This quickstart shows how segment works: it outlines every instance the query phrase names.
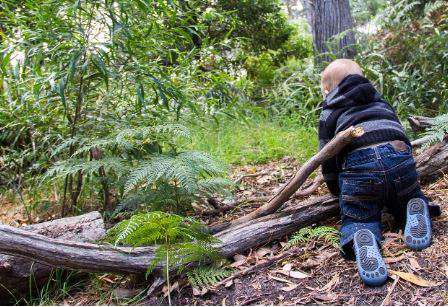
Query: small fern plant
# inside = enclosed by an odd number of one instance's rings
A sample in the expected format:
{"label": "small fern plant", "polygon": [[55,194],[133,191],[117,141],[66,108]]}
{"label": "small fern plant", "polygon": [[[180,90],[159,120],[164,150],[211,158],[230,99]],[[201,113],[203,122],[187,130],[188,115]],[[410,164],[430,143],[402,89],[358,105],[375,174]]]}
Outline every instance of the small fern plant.
{"label": "small fern plant", "polygon": [[436,117],[431,120],[431,125],[426,131],[424,134],[427,138],[426,146],[442,141],[448,134],[448,112],[447,114],[443,114]]}
{"label": "small fern plant", "polygon": [[222,177],[225,173],[225,167],[219,163],[206,153],[194,151],[187,151],[183,152],[176,152],[160,155],[155,155],[147,161],[143,161],[135,168],[131,171],[124,186],[124,192],[126,196],[117,209],[121,210],[122,208],[131,209],[140,204],[150,204],[153,209],[167,208],[171,211],[181,211],[189,206],[193,201],[216,194],[220,194],[225,195],[228,188],[232,185],[231,181]]}
{"label": "small fern plant", "polygon": [[334,246],[334,247],[338,247],[338,242],[339,238],[337,229],[327,226],[319,226],[314,228],[310,227],[305,227],[294,233],[288,241],[284,247],[285,250],[293,246],[302,245],[307,243],[313,240],[322,240]]}
{"label": "small fern plant", "polygon": [[192,287],[197,289],[212,286],[217,283],[230,276],[235,271],[231,268],[214,265],[210,265],[208,266],[203,266],[195,268],[187,272],[188,281]]}
{"label": "small fern plant", "polygon": [[[118,194],[115,198],[120,200],[115,208],[115,212],[130,211],[137,209],[150,210],[160,210],[172,212],[181,212],[191,208],[193,202],[216,194],[227,195],[232,182],[224,177],[226,173],[226,167],[205,153],[194,151],[181,151],[178,147],[178,139],[188,139],[190,136],[187,128],[178,124],[165,124],[156,126],[121,128],[101,138],[71,138],[64,141],[52,151],[52,155],[55,159],[73,151],[66,159],[57,161],[47,172],[45,178],[54,179],[82,174],[84,178],[93,178],[93,183],[107,181]],[[101,148],[101,156],[93,160],[91,152]],[[100,177],[100,169],[103,175]]]}
{"label": "small fern plant", "polygon": [[108,231],[108,240],[116,245],[120,243],[135,246],[157,245],[157,247],[154,253],[154,258],[148,266],[147,274],[150,274],[158,265],[162,265],[164,268],[163,272],[167,282],[169,303],[171,306],[171,299],[170,294],[171,290],[170,277],[170,271],[175,271],[181,272],[186,268],[188,264],[194,262],[199,264],[219,259],[219,255],[214,245],[217,241],[217,239],[205,231],[205,227],[200,223],[191,218],[181,216],[158,211],[153,212],[134,214],[130,219],[120,222]]}

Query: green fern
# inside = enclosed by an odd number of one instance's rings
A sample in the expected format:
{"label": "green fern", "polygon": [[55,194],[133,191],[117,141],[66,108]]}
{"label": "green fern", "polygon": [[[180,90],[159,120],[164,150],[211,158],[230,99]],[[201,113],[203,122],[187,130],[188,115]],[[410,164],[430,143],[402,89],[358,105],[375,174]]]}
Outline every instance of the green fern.
{"label": "green fern", "polygon": [[[215,260],[220,257],[214,245],[218,240],[208,233],[203,225],[191,218],[181,216],[158,211],[160,212],[139,213],[133,216],[128,220],[122,221],[109,230],[107,240],[116,244],[122,243],[134,246],[157,245],[154,253],[154,257],[148,267],[148,273],[152,272],[158,265],[162,264],[165,268],[164,273],[167,280],[168,287],[170,290],[170,272],[174,269],[178,271],[183,271],[188,263],[195,262],[200,264],[206,261]],[[171,300],[169,296],[170,304]]]}
{"label": "green fern", "polygon": [[[115,211],[132,210],[141,208],[145,210],[162,210],[174,212],[182,212],[191,208],[191,204],[197,199],[219,194],[224,195],[232,184],[230,180],[222,178],[226,171],[224,166],[205,153],[193,151],[177,152],[174,142],[177,137],[190,138],[187,128],[178,124],[165,124],[163,125],[119,129],[110,136],[93,140],[74,138],[68,139],[58,146],[53,152],[54,156],[60,155],[73,147],[77,148],[67,160],[57,162],[47,172],[44,178],[51,179],[72,176],[81,172],[85,176],[97,176],[101,167],[107,174],[109,182],[118,186],[119,191],[123,191],[124,198],[120,202]],[[101,157],[90,159],[90,153],[96,148],[101,149]],[[169,147],[168,153],[163,152]]]}
{"label": "green fern", "polygon": [[310,227],[306,227],[301,229],[297,232],[293,234],[287,243],[284,247],[286,249],[290,248],[290,247],[298,245],[302,245],[306,243],[316,239],[318,240],[322,240],[336,247],[338,246],[338,242],[339,238],[337,229],[327,226],[320,226],[314,228]]}
{"label": "green fern", "polygon": [[430,16],[431,14],[435,13],[444,7],[448,6],[446,5],[448,4],[444,1],[441,1],[439,0],[432,3],[426,3],[425,5],[424,12],[426,16]]}
{"label": "green fern", "polygon": [[[147,187],[152,185],[159,181],[172,182],[178,187],[182,188],[191,193],[196,193],[200,191],[200,187],[198,180],[212,176],[216,176],[221,175],[225,172],[225,168],[214,160],[208,154],[197,152],[184,152],[177,155],[161,155],[155,156],[148,162],[144,163],[134,171],[132,171],[125,185],[125,195],[137,187]],[[223,181],[220,181],[221,186]]]}
{"label": "green fern", "polygon": [[99,160],[95,160],[87,161],[80,159],[73,159],[69,160],[61,161],[57,163],[48,170],[44,176],[44,178],[52,179],[64,177],[68,175],[73,175],[79,171],[83,171],[83,173],[91,175],[96,172],[97,172],[100,167],[104,167],[105,171],[112,171],[116,174],[121,175],[127,171],[127,167],[125,161],[122,159],[114,157],[110,157]]}
{"label": "green fern", "polygon": [[203,288],[211,286],[230,276],[234,271],[233,269],[229,268],[222,267],[216,266],[204,266],[193,269],[187,273],[188,280],[190,284],[193,288]]}
{"label": "green fern", "polygon": [[427,139],[426,146],[442,141],[448,134],[448,114],[443,114],[432,119],[431,124],[432,124],[427,130],[424,134],[424,135],[428,137]]}

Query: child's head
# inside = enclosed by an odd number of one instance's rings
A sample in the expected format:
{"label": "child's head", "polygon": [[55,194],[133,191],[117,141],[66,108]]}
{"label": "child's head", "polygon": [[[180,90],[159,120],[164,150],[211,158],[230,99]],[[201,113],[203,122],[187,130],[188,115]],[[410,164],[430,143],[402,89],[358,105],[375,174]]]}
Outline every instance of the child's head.
{"label": "child's head", "polygon": [[321,75],[321,84],[322,92],[324,97],[332,90],[347,76],[351,74],[355,74],[363,76],[362,70],[358,64],[352,60],[346,59],[337,59],[330,63],[324,70]]}

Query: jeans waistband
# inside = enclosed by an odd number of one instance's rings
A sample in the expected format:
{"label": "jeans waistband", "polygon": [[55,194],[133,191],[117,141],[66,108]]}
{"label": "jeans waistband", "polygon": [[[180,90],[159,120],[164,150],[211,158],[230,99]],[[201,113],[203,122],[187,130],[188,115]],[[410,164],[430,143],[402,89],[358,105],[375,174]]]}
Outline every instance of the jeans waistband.
{"label": "jeans waistband", "polygon": [[393,141],[389,141],[378,143],[368,145],[360,147],[357,148],[350,152],[351,153],[360,150],[365,149],[369,149],[369,148],[373,149],[382,145],[385,145],[390,144],[395,150],[399,151],[403,151],[407,149],[407,144],[404,142],[399,140],[395,140]]}
{"label": "jeans waistband", "polygon": [[402,141],[398,140],[393,140],[395,141],[390,141],[373,144],[368,145],[363,147],[360,147],[348,153],[344,158],[342,162],[342,168],[345,169],[347,162],[347,160],[360,155],[364,156],[364,150],[366,156],[362,158],[364,160],[381,159],[380,146],[390,145],[395,151],[399,151],[403,152],[409,149],[409,145]]}

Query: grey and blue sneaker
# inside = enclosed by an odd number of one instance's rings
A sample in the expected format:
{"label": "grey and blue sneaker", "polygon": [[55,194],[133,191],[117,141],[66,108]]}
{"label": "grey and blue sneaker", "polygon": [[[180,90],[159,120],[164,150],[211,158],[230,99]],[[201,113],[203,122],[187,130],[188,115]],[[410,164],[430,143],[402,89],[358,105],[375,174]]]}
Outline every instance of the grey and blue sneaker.
{"label": "grey and blue sneaker", "polygon": [[431,220],[428,207],[426,203],[423,199],[419,198],[413,198],[408,202],[407,209],[407,213],[406,224],[404,234],[404,240],[406,245],[410,248],[414,250],[421,250],[427,247],[431,244],[432,229],[431,228]]}
{"label": "grey and blue sneaker", "polygon": [[372,232],[367,229],[361,229],[354,234],[353,245],[360,277],[365,284],[369,286],[379,286],[384,284],[387,279],[387,269],[384,261],[382,257],[375,238]]}

